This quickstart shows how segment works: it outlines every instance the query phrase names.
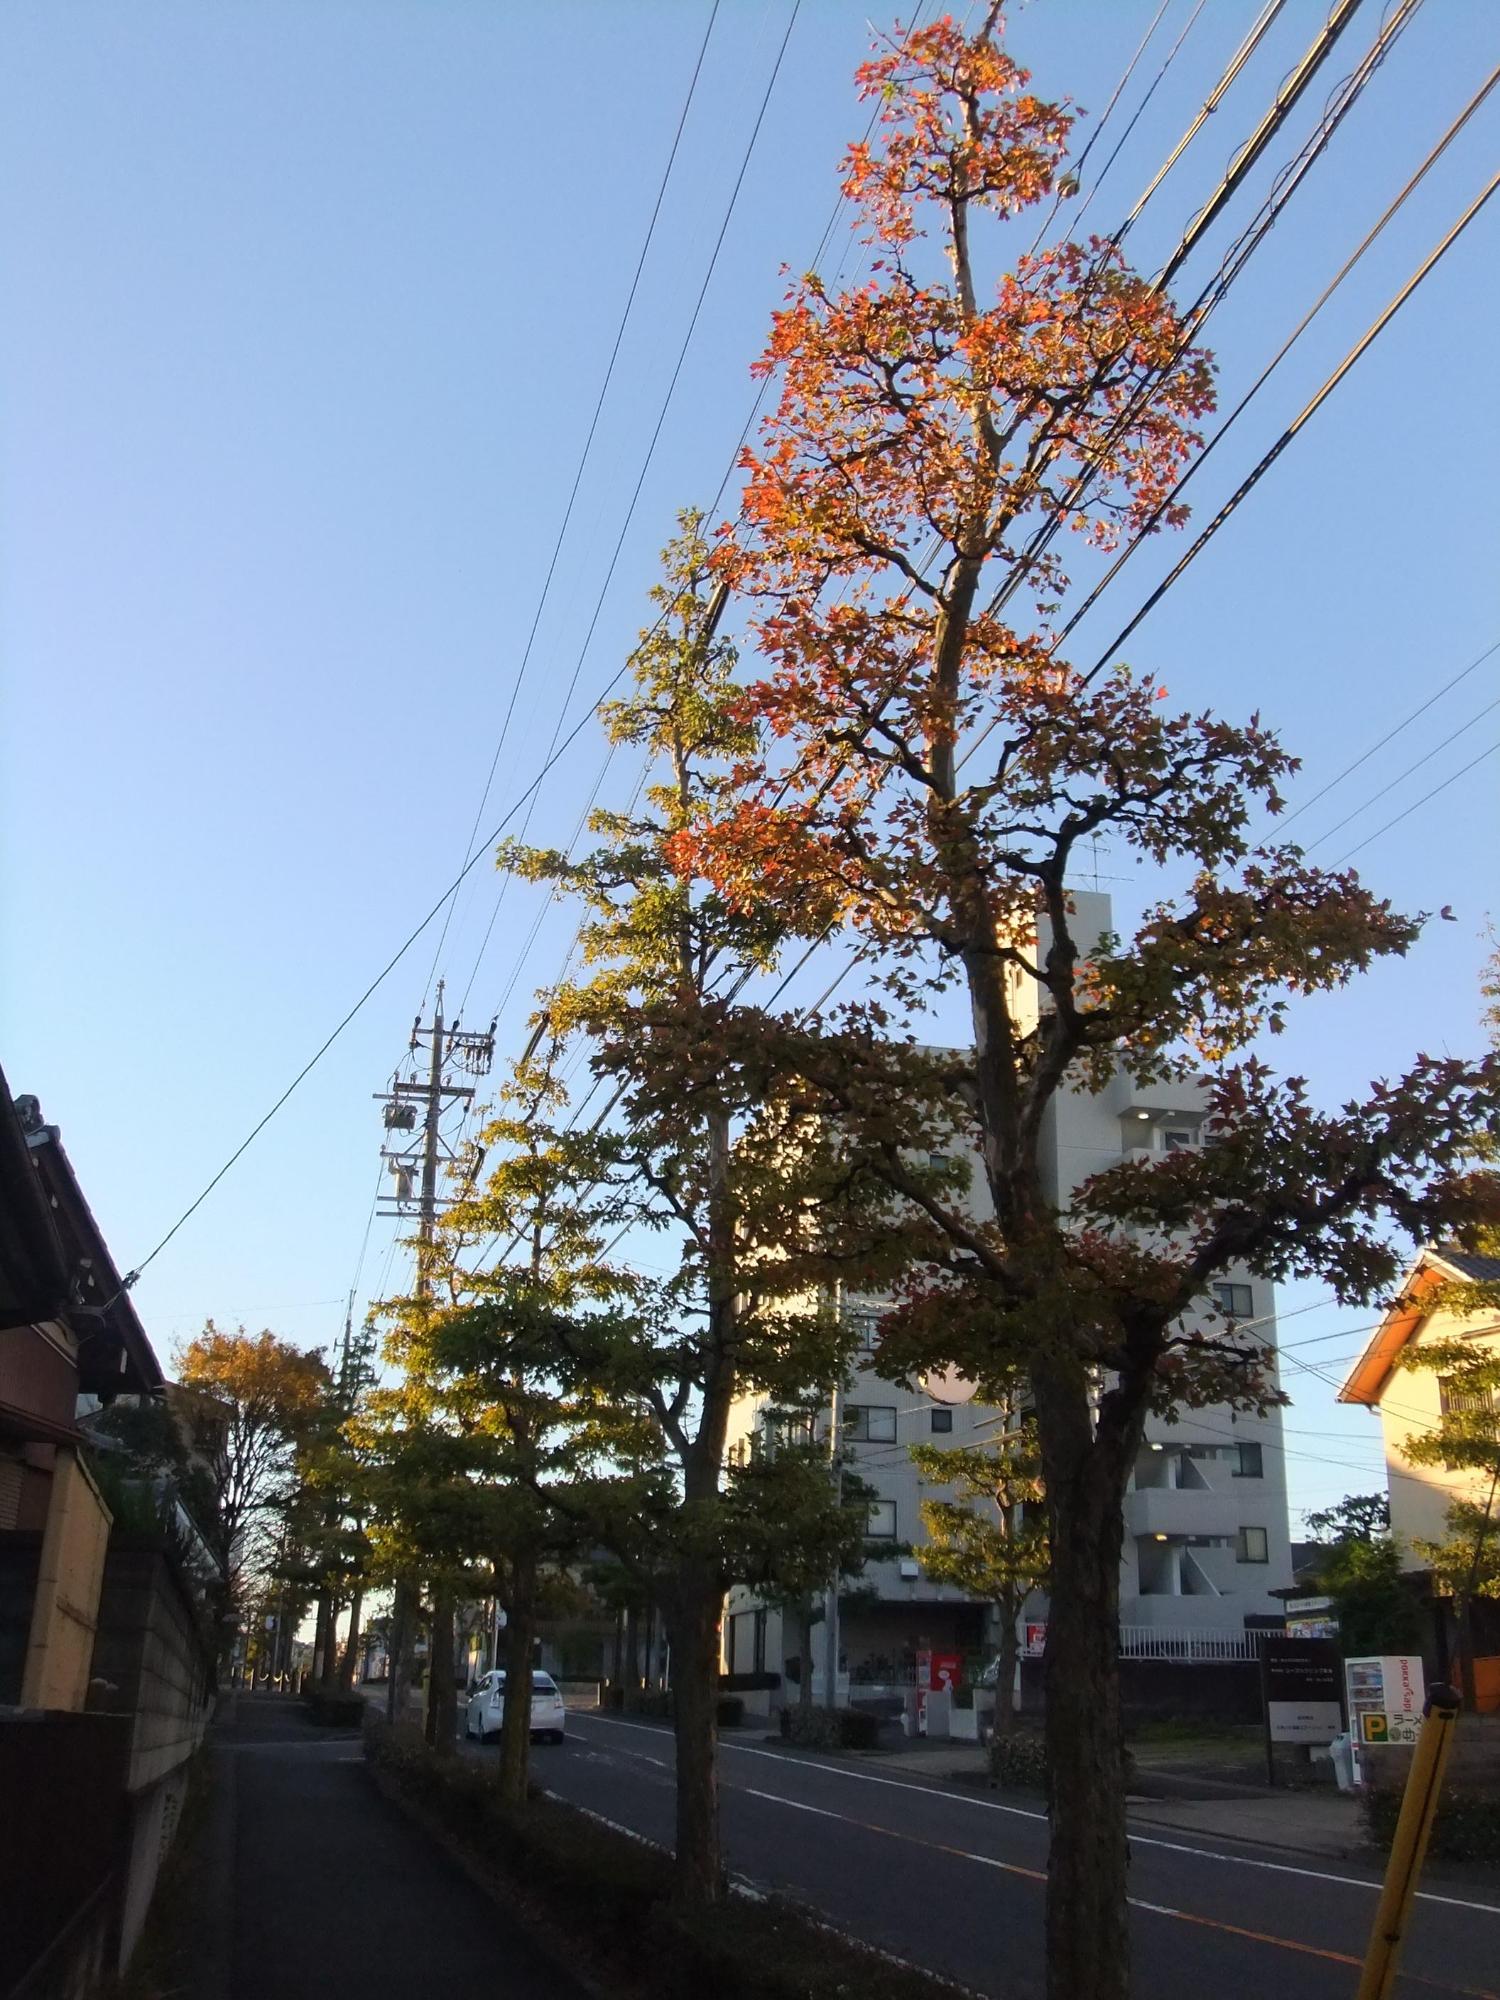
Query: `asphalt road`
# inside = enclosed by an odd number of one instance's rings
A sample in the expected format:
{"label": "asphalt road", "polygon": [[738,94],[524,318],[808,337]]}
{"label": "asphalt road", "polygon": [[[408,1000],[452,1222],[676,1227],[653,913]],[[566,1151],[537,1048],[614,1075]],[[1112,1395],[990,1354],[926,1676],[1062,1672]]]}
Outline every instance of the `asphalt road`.
{"label": "asphalt road", "polygon": [[[849,1933],[1004,2000],[1040,1995],[1046,1823],[1038,1810],[968,1791],[731,1737],[723,1742],[721,1785],[727,1853],[736,1874],[813,1906]],[[1353,1995],[1379,1887],[1374,1874],[1358,1865],[1158,1833],[1133,1837],[1131,1881],[1137,1991],[1153,2000],[1328,2000]],[[556,1795],[670,1845],[673,1820],[673,1739],[665,1726],[571,1712],[567,1745],[534,1747],[533,1776]],[[1500,1996],[1500,1891],[1433,1883],[1418,1903],[1397,1990],[1404,1995]]]}

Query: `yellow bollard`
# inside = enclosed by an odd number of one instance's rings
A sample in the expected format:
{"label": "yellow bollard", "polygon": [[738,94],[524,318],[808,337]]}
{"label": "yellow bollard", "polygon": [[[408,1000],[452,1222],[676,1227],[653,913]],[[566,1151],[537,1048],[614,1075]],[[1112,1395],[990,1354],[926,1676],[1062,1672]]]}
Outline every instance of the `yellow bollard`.
{"label": "yellow bollard", "polygon": [[1402,1945],[1432,1828],[1461,1699],[1456,1689],[1439,1684],[1428,1690],[1423,1724],[1415,1747],[1356,2000],[1387,2000],[1394,1988]]}

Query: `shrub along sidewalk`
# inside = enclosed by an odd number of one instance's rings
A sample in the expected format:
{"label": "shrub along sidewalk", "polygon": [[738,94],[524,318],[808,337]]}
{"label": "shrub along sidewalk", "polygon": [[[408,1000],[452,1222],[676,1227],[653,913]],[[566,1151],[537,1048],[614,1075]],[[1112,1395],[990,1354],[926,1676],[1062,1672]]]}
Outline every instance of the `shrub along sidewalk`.
{"label": "shrub along sidewalk", "polygon": [[[1442,1862],[1475,1863],[1500,1868],[1500,1793],[1489,1793],[1446,1786],[1441,1794],[1428,1849],[1428,1858]],[[1371,1840],[1382,1853],[1388,1853],[1401,1805],[1400,1790],[1374,1789],[1366,1793],[1362,1801],[1365,1823]]]}
{"label": "shrub along sidewalk", "polygon": [[377,1783],[462,1861],[468,1874],[522,1909],[584,1962],[584,1968],[608,1994],[664,2000],[699,2000],[706,1990],[718,2000],[822,2000],[842,1994],[862,2000],[969,2000],[965,1989],[859,1945],[781,1900],[736,1894],[706,1913],[683,1910],[670,1901],[670,1858],[663,1850],[557,1800],[539,1794],[522,1813],[502,1805],[490,1767],[428,1746],[415,1733],[370,1714],[365,1722],[365,1751]]}

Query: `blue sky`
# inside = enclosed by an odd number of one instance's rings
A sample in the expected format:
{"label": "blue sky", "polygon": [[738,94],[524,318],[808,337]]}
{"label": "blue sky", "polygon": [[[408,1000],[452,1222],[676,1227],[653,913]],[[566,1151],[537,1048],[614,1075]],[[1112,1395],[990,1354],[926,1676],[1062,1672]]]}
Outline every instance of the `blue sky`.
{"label": "blue sky", "polygon": [[[0,650],[6,743],[0,1049],[13,1089],[35,1091],[63,1135],[121,1265],[141,1260],[341,1017],[459,867],[704,25],[703,0],[523,7],[501,0],[11,2],[0,25],[0,247],[12,306],[0,331]],[[1497,201],[1130,645],[1184,702],[1264,712],[1306,759],[1294,806],[1500,637],[1495,551]],[[806,265],[829,217],[840,145],[864,126],[848,81],[869,40],[865,5],[803,0],[675,394],[586,653],[582,645],[779,44],[791,0],[722,0],[657,234],[485,816],[493,823],[537,766],[558,721],[585,713],[642,624],[655,555],[681,505],[712,501],[752,402],[748,372],[789,264]],[[430,931],[140,1283],[138,1305],[164,1353],[212,1313],[320,1344],[337,1332],[378,1180],[378,1091],[401,1058],[433,958]],[[1305,1010],[1275,1053],[1334,1102],[1425,1050],[1478,1046],[1476,975],[1493,906],[1498,761],[1491,758],[1360,853],[1370,877],[1404,907],[1453,907],[1408,961]],[[1500,13],[1480,0],[1426,6],[1212,324],[1225,404],[1236,398],[1500,54]],[[1500,137],[1500,93],[1483,108],[1203,473],[1193,504],[1204,520],[1488,177]],[[483,863],[458,904],[439,966],[481,1026],[509,991],[499,1042],[518,1048],[532,986],[556,973],[572,922],[551,910],[525,960],[535,893],[511,889],[480,955],[497,891]],[[1404,771],[1500,695],[1499,653],[1300,820],[1308,839],[1389,786],[1318,858],[1336,858],[1500,737],[1493,713],[1406,778]],[[1143,0],[1036,0],[1012,13],[1010,43],[1044,90],[1100,112],[1156,9]],[[1110,228],[1144,185],[1258,10],[1247,0],[1209,0],[1101,187],[1086,226]],[[1297,0],[1131,238],[1143,266],[1163,254],[1324,16],[1323,0]],[[1302,1369],[1287,1438],[1295,1505],[1377,1483],[1373,1423]],[[566,841],[604,760],[589,727],[538,793],[530,834]],[[1342,1364],[1369,1315],[1332,1313],[1305,1289],[1284,1335],[1298,1361]],[[1103,644],[1179,550],[1166,542],[1141,554],[1078,634],[1078,652]],[[1174,0],[1084,177],[1087,187],[1191,10]],[[360,1301],[380,1285],[394,1226],[377,1220],[359,1276]],[[1312,95],[1318,105],[1375,31],[1362,17]],[[1190,296],[1235,230],[1231,217],[1183,277]],[[616,759],[600,796],[624,798],[638,774]],[[1126,913],[1148,892],[1136,875],[1110,885]]]}

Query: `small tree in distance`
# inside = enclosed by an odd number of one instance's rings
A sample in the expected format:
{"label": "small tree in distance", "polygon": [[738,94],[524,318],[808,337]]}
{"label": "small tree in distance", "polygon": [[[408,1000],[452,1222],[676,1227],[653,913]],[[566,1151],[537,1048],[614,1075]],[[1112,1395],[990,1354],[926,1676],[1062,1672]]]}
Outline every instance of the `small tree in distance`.
{"label": "small tree in distance", "polygon": [[266,1330],[253,1337],[241,1327],[230,1333],[209,1320],[197,1337],[175,1356],[178,1379],[188,1388],[202,1393],[189,1418],[195,1449],[206,1464],[212,1491],[213,1532],[233,1606],[242,1600],[249,1570],[270,1560],[269,1537],[261,1534],[273,1509],[288,1498],[295,1482],[297,1446],[313,1435],[328,1406],[333,1382],[320,1352],[299,1349]]}
{"label": "small tree in distance", "polygon": [[955,1585],[996,1606],[1000,1618],[994,1750],[1015,1726],[1015,1685],[1018,1655],[1018,1625],[1028,1598],[1046,1584],[1050,1564],[1035,1420],[1021,1413],[1015,1395],[985,1399],[999,1402],[1003,1425],[996,1436],[982,1443],[951,1447],[928,1444],[911,1447],[911,1455],[924,1481],[957,1490],[955,1498],[923,1497],[919,1507],[928,1542],[916,1552],[924,1572],[935,1581]]}
{"label": "small tree in distance", "polygon": [[1384,1491],[1370,1494],[1351,1495],[1327,1509],[1310,1512],[1305,1517],[1307,1527],[1317,1542],[1335,1544],[1352,1539],[1367,1543],[1390,1532],[1391,1520],[1389,1496]]}

